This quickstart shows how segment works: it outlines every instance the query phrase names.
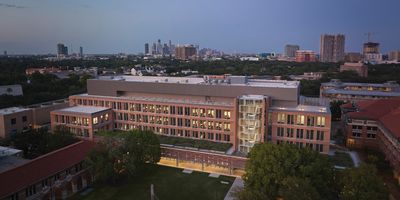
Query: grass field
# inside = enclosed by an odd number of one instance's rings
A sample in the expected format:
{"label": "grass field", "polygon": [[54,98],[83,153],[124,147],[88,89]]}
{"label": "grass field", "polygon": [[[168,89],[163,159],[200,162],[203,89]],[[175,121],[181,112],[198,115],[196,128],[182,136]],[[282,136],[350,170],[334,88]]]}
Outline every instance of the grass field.
{"label": "grass field", "polygon": [[[150,200],[150,185],[154,183],[154,189],[157,196],[160,200],[171,200],[184,199],[201,200],[205,199],[210,200],[217,200],[223,199],[234,181],[234,177],[221,176],[217,178],[208,177],[208,173],[193,172],[192,174],[186,174],[182,172],[182,169],[171,168],[157,165],[154,169],[138,177],[132,178],[122,183],[117,186],[103,185],[98,184],[93,186],[93,190],[85,196],[78,194],[71,198],[74,200],[98,200],[102,199],[107,200],[112,200],[116,199],[121,200],[133,200]],[[222,184],[221,181],[229,182],[229,184]]]}

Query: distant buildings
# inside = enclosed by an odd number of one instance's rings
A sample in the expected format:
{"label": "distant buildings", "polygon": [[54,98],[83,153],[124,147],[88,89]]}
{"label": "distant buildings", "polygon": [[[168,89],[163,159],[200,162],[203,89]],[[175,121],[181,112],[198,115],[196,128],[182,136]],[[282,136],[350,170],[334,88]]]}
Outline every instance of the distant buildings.
{"label": "distant buildings", "polygon": [[7,51],[4,51],[3,55],[6,57],[7,55]]}
{"label": "distant buildings", "polygon": [[390,62],[391,61],[400,61],[400,51],[393,51],[391,52],[390,52],[388,56]]}
{"label": "distant buildings", "polygon": [[345,58],[345,62],[355,63],[359,62],[363,60],[362,55],[361,53],[355,52],[348,52],[350,53],[346,53]]}
{"label": "distant buildings", "polygon": [[296,56],[296,51],[300,50],[300,49],[299,45],[289,45],[291,44],[285,46],[285,56],[291,58],[295,58]]}
{"label": "distant buildings", "polygon": [[[93,178],[90,174],[84,162],[86,157],[94,147],[94,143],[87,141],[80,141],[60,149],[28,161],[20,158],[19,159],[12,155],[2,156],[2,160],[6,163],[13,163],[4,171],[0,172],[0,195],[0,199],[14,200],[47,199],[65,199],[87,188],[93,182]],[[17,162],[17,160],[24,160]]]}
{"label": "distant buildings", "polygon": [[347,62],[340,66],[340,72],[347,71],[355,71],[359,76],[363,77],[367,77],[368,75],[368,67],[363,63],[347,63]]}
{"label": "distant buildings", "polygon": [[293,80],[318,80],[322,78],[325,73],[326,72],[304,72],[303,75],[290,75],[290,78]]}
{"label": "distant buildings", "polygon": [[186,60],[195,58],[197,54],[196,51],[196,47],[192,45],[179,45],[175,47],[175,58],[178,59]]}
{"label": "distant buildings", "polygon": [[149,55],[150,51],[149,50],[149,44],[147,43],[145,43],[145,50],[144,54],[147,55]]}
{"label": "distant buildings", "polygon": [[83,58],[83,47],[80,47],[79,50],[79,57],[82,58]]}
{"label": "distant buildings", "polygon": [[296,62],[315,62],[317,61],[316,56],[314,51],[308,50],[297,50],[296,53]]}
{"label": "distant buildings", "polygon": [[59,57],[63,57],[68,56],[68,47],[61,43],[57,44],[57,56]]}
{"label": "distant buildings", "polygon": [[325,35],[321,35],[320,42],[320,61],[323,62],[339,62],[344,60],[345,56],[345,36],[341,34],[335,35],[331,35],[323,34]]}
{"label": "distant buildings", "polygon": [[400,85],[393,81],[389,81],[385,83],[380,84],[362,83],[356,83],[342,82],[336,79],[334,79],[329,82],[321,84],[320,91],[320,98],[327,98],[333,101],[339,101],[339,100],[347,102],[356,102],[362,100],[384,99],[389,98],[400,97]]}
{"label": "distant buildings", "polygon": [[346,142],[346,146],[350,148],[361,149],[372,149],[380,151],[384,154],[386,160],[388,160],[393,168],[395,178],[400,182],[400,127],[399,123],[400,115],[400,98],[391,98],[393,99],[360,101],[361,102],[345,104],[341,106],[343,124],[345,128]]}
{"label": "distant buildings", "polygon": [[378,43],[370,42],[366,42],[368,43],[364,43],[363,48],[363,54],[364,62],[373,63],[378,63],[382,61],[382,55],[380,52],[380,44]]}
{"label": "distant buildings", "polygon": [[18,84],[13,84],[15,85],[1,85],[0,88],[0,96],[3,95],[20,96],[24,95],[23,94],[22,86]]}

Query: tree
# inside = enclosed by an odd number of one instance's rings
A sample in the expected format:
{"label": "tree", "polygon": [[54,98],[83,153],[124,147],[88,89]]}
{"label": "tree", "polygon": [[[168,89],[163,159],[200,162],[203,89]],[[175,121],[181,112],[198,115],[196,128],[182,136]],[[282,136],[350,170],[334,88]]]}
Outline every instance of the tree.
{"label": "tree", "polygon": [[345,102],[340,100],[338,101],[332,101],[330,104],[330,108],[332,115],[332,119],[335,120],[340,120],[341,118],[341,110],[340,106],[344,104],[345,104]]}
{"label": "tree", "polygon": [[[307,194],[313,194],[313,197],[323,196],[330,200],[334,194],[333,169],[327,159],[318,153],[307,148],[299,150],[296,146],[287,144],[277,145],[269,143],[261,143],[254,146],[249,154],[249,159],[246,164],[244,179],[245,187],[242,194],[238,194],[240,199],[247,199],[246,196],[250,196],[254,199],[275,199],[287,195],[289,196],[294,193],[303,189],[307,189]],[[310,183],[307,185],[302,185],[303,188],[294,188],[288,187],[291,182],[302,183]],[[307,179],[301,181],[299,179]]]}
{"label": "tree", "polygon": [[340,182],[341,187],[340,198],[344,200],[374,200],[379,199],[383,200],[389,198],[388,193],[383,181],[377,174],[377,170],[373,165],[367,164],[361,164],[360,168],[352,168],[344,170],[341,175]]}
{"label": "tree", "polygon": [[321,199],[321,197],[315,187],[314,188],[308,178],[290,177],[286,177],[282,182],[282,186],[279,192],[279,196],[286,200],[317,200]]}
{"label": "tree", "polygon": [[133,131],[113,134],[109,132],[104,134],[104,138],[99,142],[97,146],[89,155],[86,160],[86,162],[90,167],[92,173],[97,181],[115,184],[120,180],[126,177],[131,177],[139,174],[145,168],[146,164],[156,164],[160,159],[161,155],[160,144],[157,136],[152,131],[145,131],[135,130]]}

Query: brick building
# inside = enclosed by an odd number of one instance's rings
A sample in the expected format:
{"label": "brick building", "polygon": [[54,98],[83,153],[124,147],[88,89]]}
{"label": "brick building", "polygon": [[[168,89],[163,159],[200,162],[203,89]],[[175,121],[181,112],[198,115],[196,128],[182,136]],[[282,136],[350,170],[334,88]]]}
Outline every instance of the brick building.
{"label": "brick building", "polygon": [[0,199],[9,200],[40,199],[64,199],[86,188],[93,181],[83,162],[89,151],[93,148],[94,143],[87,141],[81,141],[47,154],[0,173]]}
{"label": "brick building", "polygon": [[394,176],[400,181],[400,128],[399,124],[400,114],[400,98],[392,98],[394,99],[371,100],[352,103],[342,105],[342,120],[344,124],[346,137],[346,145],[350,148],[362,149],[366,148],[380,151],[383,153],[394,169]]}

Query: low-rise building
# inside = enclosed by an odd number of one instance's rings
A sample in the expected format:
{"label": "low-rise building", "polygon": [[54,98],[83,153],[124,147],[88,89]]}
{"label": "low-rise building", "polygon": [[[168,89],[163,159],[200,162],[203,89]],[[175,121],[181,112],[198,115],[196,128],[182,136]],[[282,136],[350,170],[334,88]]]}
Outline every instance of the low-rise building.
{"label": "low-rise building", "polygon": [[400,183],[400,127],[399,123],[400,115],[400,98],[391,98],[393,99],[372,100],[356,102],[357,103],[350,103],[342,105],[342,119],[345,128],[346,142],[347,147],[351,148],[362,149],[367,148],[381,151],[392,166],[394,170],[394,175]]}
{"label": "low-rise building", "polygon": [[364,83],[360,83],[342,82],[336,79],[332,79],[330,82],[322,83],[320,87],[320,97],[329,99],[332,101],[338,101],[353,102],[362,100],[383,99],[396,97],[400,97],[400,86],[397,82],[393,81],[389,81],[385,83],[380,84]]}
{"label": "low-rise building", "polygon": [[347,62],[340,66],[340,72],[347,71],[355,71],[359,76],[363,77],[367,77],[368,75],[368,67],[363,63],[349,63]]}
{"label": "low-rise building", "polygon": [[0,109],[0,138],[6,138],[14,134],[22,132],[27,131],[32,128],[50,127],[50,111],[63,108],[68,107],[69,104],[67,100],[63,99],[62,100],[58,100],[36,104],[25,107],[15,107]]}
{"label": "low-rise building", "polygon": [[[135,129],[150,130],[158,134],[170,137],[182,137],[197,140],[206,140],[221,143],[231,143],[234,151],[244,154],[248,153],[254,144],[267,141],[292,143],[302,147],[308,146],[323,153],[328,153],[330,136],[330,112],[327,106],[303,106],[299,104],[299,81],[284,81],[253,79],[243,76],[206,76],[201,78],[191,77],[160,77],[138,76],[123,76],[119,78],[88,79],[88,94],[70,96],[70,105],[75,107],[54,111],[52,113],[52,127],[64,125],[70,128],[76,128],[79,136],[85,135],[87,139],[94,139],[97,132],[102,129],[109,130],[130,130]],[[99,124],[99,127],[93,126],[95,118],[105,119],[108,114],[108,121]],[[312,137],[306,138],[306,130],[312,130],[316,135]],[[290,133],[288,136],[277,133],[278,127]],[[305,123],[309,120],[309,124]]]}
{"label": "low-rise building", "polygon": [[317,60],[315,52],[310,50],[299,50],[297,51],[296,52],[296,57],[295,61],[298,62],[316,62]]}
{"label": "low-rise building", "polygon": [[4,95],[19,96],[23,96],[23,90],[21,85],[17,84],[13,85],[4,85],[0,86],[0,95]]}
{"label": "low-rise building", "polygon": [[44,155],[4,171],[0,173],[0,199],[3,200],[46,199],[65,199],[86,188],[92,183],[92,177],[83,162],[86,157],[94,145],[92,142],[86,141],[81,141]]}
{"label": "low-rise building", "polygon": [[388,57],[389,61],[400,61],[400,50],[398,51],[393,51],[389,53]]}

